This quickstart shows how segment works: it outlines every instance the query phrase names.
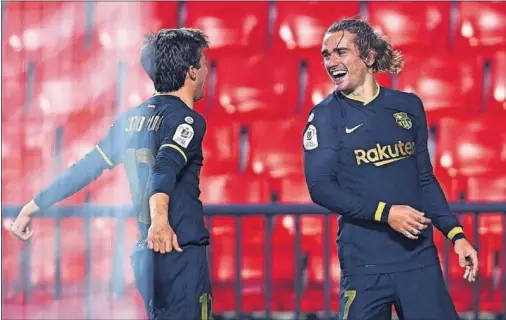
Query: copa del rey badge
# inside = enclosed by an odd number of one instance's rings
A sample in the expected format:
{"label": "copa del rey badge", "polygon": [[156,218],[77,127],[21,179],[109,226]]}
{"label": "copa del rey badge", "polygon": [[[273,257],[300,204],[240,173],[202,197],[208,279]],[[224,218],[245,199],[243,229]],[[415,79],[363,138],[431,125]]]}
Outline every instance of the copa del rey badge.
{"label": "copa del rey badge", "polygon": [[312,150],[318,147],[317,131],[315,126],[311,123],[307,128],[304,134],[303,141],[303,145],[305,150]]}
{"label": "copa del rey badge", "polygon": [[194,130],[189,124],[183,123],[178,126],[175,133],[173,137],[173,141],[184,148],[187,148],[194,136]]}

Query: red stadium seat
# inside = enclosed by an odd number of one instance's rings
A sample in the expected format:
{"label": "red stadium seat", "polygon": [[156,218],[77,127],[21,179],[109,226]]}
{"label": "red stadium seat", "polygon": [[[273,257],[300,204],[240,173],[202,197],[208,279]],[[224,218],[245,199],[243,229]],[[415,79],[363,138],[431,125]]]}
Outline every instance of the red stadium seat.
{"label": "red stadium seat", "polygon": [[4,25],[2,27],[2,58],[16,54],[19,54],[22,48],[22,40],[23,18],[22,20],[23,12],[23,8],[26,3],[20,2],[8,2],[2,7],[3,15],[2,17]]}
{"label": "red stadium seat", "polygon": [[[74,28],[73,16],[69,14],[68,9],[79,4],[55,4],[47,2],[27,2],[19,4],[11,3],[7,5],[5,16],[7,22],[3,44],[4,54],[4,71],[1,78],[6,88],[5,93],[2,97],[4,104],[3,112],[5,119],[23,115],[32,119],[41,118],[44,114],[39,106],[39,101],[44,98],[38,95],[39,88],[37,79],[46,73],[57,74],[63,67],[65,60],[59,59],[56,65],[47,64],[46,61],[54,61],[60,56],[62,52],[66,52],[70,36],[74,35]],[[27,77],[29,72],[35,75],[35,80]],[[77,43],[77,39],[71,39],[70,43]],[[52,37],[43,37],[47,33]],[[24,107],[29,108],[24,111]]]}
{"label": "red stadium seat", "polygon": [[[342,2],[338,3],[309,1],[311,2],[276,2],[276,18],[274,26],[273,45],[273,49],[277,50],[310,49],[311,51],[316,50],[319,52],[324,34],[331,25],[333,23],[345,17],[357,17],[360,12],[360,2]],[[303,51],[298,50],[294,52],[302,53]]]}
{"label": "red stadium seat", "polygon": [[154,85],[152,81],[143,69],[141,65],[137,62],[124,63],[125,72],[122,77],[122,79],[116,78],[116,82],[122,80],[123,86],[121,89],[118,82],[113,88],[120,90],[119,112],[122,112],[139,105],[149,99],[155,92]]}
{"label": "red stadium seat", "polygon": [[[146,13],[145,17],[152,20],[149,29],[145,30],[154,32],[162,28],[173,28],[178,26],[179,6],[183,3],[180,1],[165,1],[161,2],[152,2],[142,3],[143,9]],[[153,20],[152,17],[157,17]]]}
{"label": "red stadium seat", "polygon": [[246,123],[257,120],[266,119],[281,119],[295,113],[298,103],[299,81],[299,63],[296,58],[281,54],[277,55],[264,54],[247,56],[232,54],[220,56],[216,61],[216,90],[209,116],[213,118],[234,120]]}
{"label": "red stadium seat", "polygon": [[5,7],[5,13],[3,17],[2,46],[2,121],[13,118],[20,117],[24,114],[23,110],[25,102],[25,78],[26,66],[22,49],[22,31],[23,27],[22,11],[25,3],[17,2],[3,3]]}
{"label": "red stadium seat", "polygon": [[504,125],[506,119],[502,117],[483,116],[479,118],[464,118],[460,119],[446,118],[440,120],[438,130],[438,160],[441,166],[450,172],[452,176],[460,175],[465,176],[474,176],[497,172],[497,173],[504,172],[504,168],[506,160],[505,150],[499,150],[497,146],[504,146],[506,142],[506,133]]}
{"label": "red stadium seat", "polygon": [[[93,4],[94,8],[95,18],[93,34],[94,37],[92,46],[94,50],[103,50],[112,55],[118,54],[118,57],[134,59],[138,59],[138,54],[132,54],[132,50],[138,53],[143,41],[145,34],[158,31],[161,27],[168,28],[173,28],[176,24],[177,11],[175,2],[154,3],[150,2],[98,2]],[[111,19],[111,15],[114,15],[115,19]]]}
{"label": "red stadium seat", "polygon": [[[442,170],[446,170],[446,174],[452,178],[452,187],[464,192],[466,201],[502,201],[504,197],[504,189],[503,182],[505,162],[504,150],[498,150],[497,146],[505,146],[506,132],[501,124],[505,123],[504,117],[483,116],[479,118],[442,118],[439,123],[437,144],[438,148],[436,165],[440,167],[438,176],[441,176]],[[501,216],[489,215],[479,217],[478,221],[480,250],[480,269],[483,273],[480,288],[480,300],[485,301],[481,306],[482,310],[491,311],[499,309],[496,284],[498,275],[497,273],[496,252],[501,250],[502,236],[504,231],[498,227],[501,223]],[[451,292],[459,310],[471,303],[471,296],[467,290],[468,286],[462,279],[462,270],[458,265],[456,255],[450,255],[450,262]],[[474,224],[477,220],[470,214],[464,214],[460,220],[470,241],[474,241]],[[462,182],[466,176],[468,181]]]}
{"label": "red stadium seat", "polygon": [[19,204],[29,200],[28,196],[24,196],[23,174],[24,174],[23,162],[26,152],[24,145],[24,129],[21,121],[17,122],[11,121],[13,122],[4,122],[2,126],[2,164],[1,162],[2,172],[1,179],[3,188],[2,189],[2,204]]}
{"label": "red stadium seat", "polygon": [[450,23],[450,2],[368,2],[368,21],[374,29],[385,35],[394,47],[409,48],[429,47],[434,50],[444,50],[447,46],[449,37]]}
{"label": "red stadium seat", "polygon": [[26,61],[35,60],[40,57],[40,51],[44,42],[43,37],[41,34],[43,26],[42,24],[45,19],[42,16],[42,2],[27,2],[23,4],[21,18],[23,22],[20,37],[22,49]]}
{"label": "red stadium seat", "polygon": [[132,206],[132,200],[128,178],[124,169],[123,165],[118,165],[113,169],[104,171],[102,176],[88,186],[87,190],[90,194],[89,202],[94,204],[103,205],[115,205]]}
{"label": "red stadium seat", "polygon": [[456,3],[459,11],[459,15],[453,47],[456,50],[467,50],[475,48],[481,52],[493,53],[499,48],[506,48],[506,3],[497,1],[495,2],[462,2]]}
{"label": "red stadium seat", "polygon": [[22,174],[17,177],[17,183],[22,184],[22,201],[17,204],[25,203],[34,197],[54,176],[54,158],[55,128],[48,118],[45,122],[24,121],[20,126],[19,137],[10,141],[20,143],[21,153],[21,160],[17,160],[22,170]]}
{"label": "red stadium seat", "polygon": [[424,55],[420,53],[415,56],[411,55],[405,57],[405,66],[398,77],[398,86],[399,90],[416,93],[422,100],[430,122],[440,117],[444,116],[467,115],[476,115],[480,110],[480,102],[482,86],[482,76],[483,64],[481,59],[474,56],[464,57],[457,55],[450,54]]}
{"label": "red stadium seat", "polygon": [[200,199],[205,204],[235,204],[258,203],[268,203],[270,200],[269,190],[267,180],[261,177],[248,174],[233,174],[211,175],[203,174],[201,178],[200,187],[202,193]]}
{"label": "red stadium seat", "polygon": [[[25,245],[24,243],[11,234],[10,229],[10,225],[14,222],[14,218],[2,218],[1,234],[2,238],[2,258],[4,262],[2,264],[2,283],[6,286],[12,288],[15,283],[23,277],[20,275],[19,260],[20,255]],[[10,291],[2,301],[12,295],[14,290],[6,290],[6,292]]]}
{"label": "red stadium seat", "polygon": [[[300,217],[301,247],[302,255],[307,255],[306,278],[305,292],[302,297],[301,307],[302,311],[323,310],[324,259],[324,241],[330,241],[329,261],[332,261],[331,274],[331,280],[339,282],[339,265],[335,248],[335,235],[337,231],[337,221],[335,216],[331,216],[329,222],[329,239],[324,239],[324,217],[320,215],[309,215]],[[287,282],[295,277],[294,263],[288,264],[281,261],[295,261],[295,243],[296,221],[294,215],[281,215],[275,217],[274,232],[276,241],[273,247],[273,274]],[[312,203],[303,174],[300,173],[285,177],[279,181],[279,202],[284,203],[298,203],[307,204]],[[294,291],[290,291],[291,294],[283,298],[282,293],[277,299],[288,305],[292,304]]]}
{"label": "red stadium seat", "polygon": [[495,57],[491,62],[491,71],[490,75],[491,79],[490,88],[487,99],[486,110],[487,113],[502,113],[506,111],[506,75],[504,71],[506,68],[506,51],[499,51],[495,53]]}
{"label": "red stadium seat", "polygon": [[[234,305],[234,295],[233,290],[236,277],[235,270],[235,262],[237,258],[235,254],[236,237],[235,218],[222,216],[211,218],[211,261],[212,265],[211,269],[214,286],[213,291],[222,298],[215,301],[212,308],[217,311],[232,310]],[[270,202],[270,197],[267,180],[257,176],[249,175],[228,174],[224,175],[202,176],[200,186],[202,193],[200,198],[204,204],[218,204],[222,205],[229,204],[266,203]],[[243,270],[241,276],[244,287],[248,291],[258,286],[264,276],[263,256],[258,254],[263,248],[264,218],[260,215],[241,218],[242,266]],[[245,308],[254,308],[256,302],[263,300],[254,291],[249,294],[244,294],[243,301]]]}
{"label": "red stadium seat", "polygon": [[[463,214],[461,220],[467,236],[472,243],[478,241],[480,268],[480,286],[479,290],[480,312],[499,313],[503,310],[501,290],[501,281],[504,276],[504,259],[500,258],[504,248],[504,222],[505,216],[501,213],[483,213],[476,217],[472,214]],[[469,177],[467,186],[465,190],[466,194],[465,201],[476,202],[502,202],[506,197],[506,175],[504,170],[497,171],[484,175]],[[452,293],[457,304],[465,305],[471,302],[471,295],[463,289],[469,285],[462,279],[462,269],[458,267],[458,260],[456,254],[450,257],[451,272],[450,273],[452,286],[454,289]],[[474,226],[477,222],[479,239],[474,239]]]}
{"label": "red stadium seat", "polygon": [[[253,52],[260,52],[265,49],[268,32],[268,26],[269,2],[252,2],[245,5],[239,2],[194,2],[190,1],[185,3],[185,17],[183,25],[189,27],[194,27],[203,30],[206,34],[210,43],[210,48],[214,50],[219,49],[223,49],[240,48],[246,50],[249,56]],[[237,66],[232,63],[229,65]]]}
{"label": "red stadium seat", "polygon": [[275,179],[295,174],[300,172],[302,168],[302,158],[303,158],[301,138],[307,119],[299,117],[297,118],[292,117],[279,121],[256,121],[250,127],[251,160],[248,169],[259,175],[264,174]]}
{"label": "red stadium seat", "polygon": [[240,171],[240,159],[241,127],[238,123],[232,122],[219,122],[207,121],[206,135],[203,142],[204,164],[202,173],[206,175],[232,174]]}

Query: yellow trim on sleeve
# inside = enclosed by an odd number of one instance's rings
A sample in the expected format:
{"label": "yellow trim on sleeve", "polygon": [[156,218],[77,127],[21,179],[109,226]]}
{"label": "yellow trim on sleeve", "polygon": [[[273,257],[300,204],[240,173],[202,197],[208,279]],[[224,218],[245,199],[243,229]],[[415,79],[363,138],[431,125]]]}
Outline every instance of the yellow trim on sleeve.
{"label": "yellow trim on sleeve", "polygon": [[380,92],[380,87],[381,86],[377,85],[377,90],[375,94],[371,99],[367,100],[361,98],[355,97],[351,95],[346,95],[343,93],[342,92],[343,96],[344,96],[349,99],[361,102],[365,105],[366,105],[371,102],[375,99],[376,99]]}
{"label": "yellow trim on sleeve", "polygon": [[114,166],[114,164],[102,149],[101,149],[99,145],[96,145],[96,148],[100,154],[109,166],[112,167]]}
{"label": "yellow trim on sleeve", "polygon": [[447,236],[449,240],[452,240],[456,235],[460,233],[464,233],[462,227],[455,227],[451,229]]}
{"label": "yellow trim on sleeve", "polygon": [[172,144],[165,144],[161,146],[159,150],[165,147],[169,147],[174,149],[178,151],[183,157],[185,161],[186,164],[187,160],[187,157],[181,148],[176,145]]}
{"label": "yellow trim on sleeve", "polygon": [[384,202],[379,202],[374,216],[374,219],[379,222],[380,221],[381,221],[382,214],[386,205],[386,203]]}

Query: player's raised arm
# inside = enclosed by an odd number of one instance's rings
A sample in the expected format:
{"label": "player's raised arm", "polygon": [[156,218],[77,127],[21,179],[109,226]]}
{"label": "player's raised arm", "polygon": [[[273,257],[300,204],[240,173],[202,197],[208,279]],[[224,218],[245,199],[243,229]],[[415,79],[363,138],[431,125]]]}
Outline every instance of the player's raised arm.
{"label": "player's raised arm", "polygon": [[[437,228],[450,240],[455,244],[455,249],[459,257],[459,261],[462,268],[468,264],[466,272],[464,277],[473,282],[477,275],[478,269],[478,260],[476,252],[465,238],[464,230],[455,215],[453,214],[440,185],[434,174],[427,145],[428,137],[428,131],[426,117],[422,101],[415,95],[418,106],[418,115],[421,120],[420,125],[418,129],[415,149],[420,182],[422,189],[423,204],[424,206],[423,210]],[[464,241],[456,241],[462,239]]]}
{"label": "player's raised arm", "polygon": [[122,145],[121,140],[123,137],[122,132],[124,127],[122,121],[122,116],[120,116],[111,127],[105,137],[89,152],[84,157],[68,168],[47,186],[32,200],[23,207],[16,220],[11,227],[11,232],[16,236],[22,240],[27,240],[32,234],[29,227],[31,221],[31,217],[37,212],[48,208],[54,204],[72,195],[80,190],[99,177],[105,169],[113,168],[120,160],[118,149]]}
{"label": "player's raised arm", "polygon": [[387,222],[387,215],[392,205],[375,199],[369,199],[359,196],[344,188],[337,182],[337,173],[339,169],[339,130],[335,122],[335,118],[327,107],[316,107],[310,114],[303,137],[304,157],[304,168],[306,181],[311,198],[315,203],[341,215],[363,220],[375,221],[385,223]]}

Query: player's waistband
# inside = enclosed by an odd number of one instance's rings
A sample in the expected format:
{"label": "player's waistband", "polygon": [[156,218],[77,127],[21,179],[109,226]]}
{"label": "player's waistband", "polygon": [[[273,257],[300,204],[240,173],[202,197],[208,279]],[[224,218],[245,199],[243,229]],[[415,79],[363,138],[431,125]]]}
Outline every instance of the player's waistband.
{"label": "player's waistband", "polygon": [[440,264],[439,258],[436,250],[425,250],[422,251],[414,257],[409,257],[406,261],[390,264],[370,264],[352,265],[347,263],[347,261],[341,261],[342,270],[341,271],[341,276],[353,275],[380,274],[404,272]]}

